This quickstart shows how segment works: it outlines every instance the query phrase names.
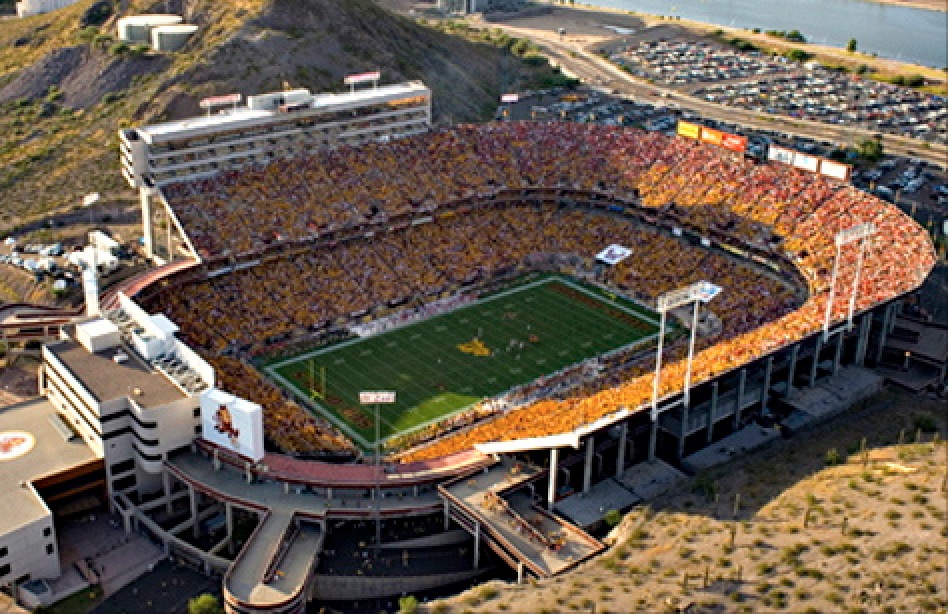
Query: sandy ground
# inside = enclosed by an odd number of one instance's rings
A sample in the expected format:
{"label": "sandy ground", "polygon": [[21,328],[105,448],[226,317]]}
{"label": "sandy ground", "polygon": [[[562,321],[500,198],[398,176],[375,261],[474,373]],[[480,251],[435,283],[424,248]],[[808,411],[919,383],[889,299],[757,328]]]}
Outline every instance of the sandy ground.
{"label": "sandy ground", "polygon": [[30,399],[37,395],[37,376],[36,372],[38,363],[31,357],[21,357],[12,366],[6,367],[4,361],[0,363],[0,379],[0,407],[4,407]]}
{"label": "sandy ground", "polygon": [[943,12],[948,11],[948,1],[944,0],[868,0],[870,1],[884,4],[902,6]]}
{"label": "sandy ground", "polygon": [[[567,31],[563,40],[587,49],[594,48],[608,40],[619,38],[656,38],[660,37],[690,39],[720,30],[767,47],[779,49],[801,48],[826,61],[853,64],[866,64],[880,72],[904,74],[920,74],[931,80],[941,81],[945,80],[945,73],[940,69],[876,57],[858,52],[851,53],[839,48],[825,45],[790,43],[761,33],[757,34],[745,29],[714,25],[682,19],[671,22],[658,17],[640,14],[632,15],[613,10],[587,6],[571,7],[554,6],[549,15],[516,18],[494,23],[487,23],[479,16],[471,17],[472,22],[479,26],[508,28],[521,31],[519,35],[548,40],[560,40],[558,31],[561,27]],[[945,8],[948,0],[931,0]],[[623,30],[635,30],[633,34],[622,34]]]}
{"label": "sandy ground", "polygon": [[[615,531],[612,549],[564,576],[520,585],[493,581],[454,597],[425,605],[424,613],[484,612],[553,613],[574,611],[618,614],[686,611],[731,613],[780,612],[944,612],[948,604],[946,497],[946,418],[940,401],[889,389],[833,419],[685,481],[647,506],[629,512]],[[922,433],[917,444],[915,429],[924,420],[941,431],[936,444],[933,433]]]}

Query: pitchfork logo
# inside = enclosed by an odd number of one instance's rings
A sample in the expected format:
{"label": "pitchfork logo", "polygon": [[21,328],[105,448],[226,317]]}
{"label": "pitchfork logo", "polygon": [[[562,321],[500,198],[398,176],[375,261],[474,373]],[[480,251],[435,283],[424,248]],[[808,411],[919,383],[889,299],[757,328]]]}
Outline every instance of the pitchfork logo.
{"label": "pitchfork logo", "polygon": [[239,430],[233,424],[233,420],[230,412],[226,405],[221,404],[214,415],[214,426],[217,431],[228,436],[232,445],[236,446],[239,435]]}

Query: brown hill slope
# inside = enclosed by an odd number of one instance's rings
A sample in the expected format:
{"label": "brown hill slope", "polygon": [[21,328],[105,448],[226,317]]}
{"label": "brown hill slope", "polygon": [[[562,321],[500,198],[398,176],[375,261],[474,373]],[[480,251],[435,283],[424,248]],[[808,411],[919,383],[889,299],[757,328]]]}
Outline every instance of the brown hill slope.
{"label": "brown hill slope", "polygon": [[94,0],[84,0],[65,10],[21,20],[8,20],[0,30],[0,232],[7,232],[29,220],[73,207],[89,191],[102,191],[105,201],[130,200],[135,196],[123,185],[118,168],[116,131],[122,126],[186,116],[198,111],[197,102],[203,96],[235,91],[250,94],[282,87],[284,83],[319,91],[341,91],[344,74],[380,69],[384,83],[421,78],[434,90],[435,121],[484,119],[494,108],[499,92],[531,69],[502,48],[457,38],[389,12],[370,0],[179,0],[170,4],[202,29],[180,53],[160,54],[116,43],[114,22],[117,17],[140,12],[163,12],[165,3],[129,0],[100,27],[82,27],[80,21]]}

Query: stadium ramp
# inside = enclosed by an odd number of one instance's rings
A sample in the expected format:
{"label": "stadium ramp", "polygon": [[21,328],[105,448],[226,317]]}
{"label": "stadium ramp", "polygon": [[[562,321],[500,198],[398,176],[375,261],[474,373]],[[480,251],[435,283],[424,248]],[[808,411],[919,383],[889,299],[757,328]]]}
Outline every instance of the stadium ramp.
{"label": "stadium ramp", "polygon": [[444,501],[450,518],[475,537],[476,542],[483,541],[503,560],[521,575],[527,572],[538,578],[550,577],[561,574],[606,549],[602,543],[581,529],[537,506],[527,492],[526,485],[546,475],[546,470],[534,468],[506,458],[487,469],[457,478],[438,486],[438,490]]}
{"label": "stadium ramp", "polygon": [[318,526],[300,521],[291,510],[271,510],[260,523],[225,576],[224,581],[225,601],[230,612],[267,612],[280,613],[301,612],[305,610],[307,583],[315,564],[315,555],[321,550],[325,534]]}

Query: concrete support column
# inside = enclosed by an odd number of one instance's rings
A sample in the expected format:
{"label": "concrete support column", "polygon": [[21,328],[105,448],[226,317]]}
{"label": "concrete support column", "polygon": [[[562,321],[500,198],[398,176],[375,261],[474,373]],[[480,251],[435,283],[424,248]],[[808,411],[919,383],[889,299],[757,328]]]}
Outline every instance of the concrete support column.
{"label": "concrete support column", "polygon": [[163,490],[166,501],[166,513],[170,515],[173,511],[172,490],[171,479],[170,472],[165,468],[162,473],[162,480]]}
{"label": "concrete support column", "polygon": [[864,366],[867,351],[871,321],[871,313],[867,313],[862,316],[860,320],[855,362],[856,366]]}
{"label": "concrete support column", "polygon": [[736,403],[734,415],[734,427],[735,429],[739,428],[743,402],[743,398],[746,386],[747,372],[746,367],[742,367],[739,374]]}
{"label": "concrete support column", "polygon": [[649,445],[649,450],[648,459],[650,462],[655,460],[656,455],[658,422],[660,414],[656,412],[652,418],[652,421],[650,426]]}
{"label": "concrete support column", "polygon": [[877,364],[881,361],[890,323],[890,306],[886,306],[883,312],[883,319],[879,334],[879,337],[876,349],[876,355],[875,360]]}
{"label": "concrete support column", "polygon": [[595,438],[591,434],[586,441],[586,451],[583,476],[583,487],[582,491],[584,495],[588,493],[591,487],[592,469],[593,458],[595,450]]}
{"label": "concrete support column", "polygon": [[419,487],[416,483],[414,486],[413,484],[413,495],[416,499],[419,495]]}
{"label": "concrete support column", "polygon": [[556,494],[556,481],[558,469],[558,462],[559,450],[556,448],[551,448],[550,453],[550,458],[548,476],[549,481],[548,490],[548,495],[547,508],[550,512],[554,509]]}
{"label": "concrete support column", "polygon": [[517,566],[517,584],[523,584],[524,580],[524,565],[522,561],[518,561]]}
{"label": "concrete support column", "polygon": [[844,335],[843,331],[840,331],[837,336],[837,340],[835,349],[834,354],[833,366],[832,371],[833,376],[837,375],[840,367],[842,351],[843,347]]}
{"label": "concrete support column", "polygon": [[198,507],[197,492],[191,484],[187,484],[188,489],[190,512],[190,517],[193,523],[192,528],[192,534],[194,538],[200,537],[200,523],[198,517]]}
{"label": "concrete support column", "polygon": [[247,483],[252,483],[252,479],[253,479],[251,470],[251,466],[249,462],[245,464],[245,478]]}
{"label": "concrete support column", "polygon": [[683,404],[682,409],[679,433],[678,432],[677,455],[678,459],[683,459],[685,440],[689,431],[688,424],[690,417],[690,408],[688,404]]}
{"label": "concrete support column", "polygon": [[449,499],[445,498],[443,499],[444,511],[444,530],[447,531],[450,525],[450,518],[451,504]]}
{"label": "concrete support column", "polygon": [[793,384],[798,360],[799,348],[799,344],[796,344],[792,347],[788,367],[788,373],[786,383],[786,388],[785,397],[789,397],[791,395],[793,388]]}
{"label": "concrete support column", "polygon": [[760,393],[761,412],[764,413],[768,411],[767,403],[769,394],[769,390],[771,383],[773,360],[773,353],[767,357],[763,384]]}
{"label": "concrete support column", "polygon": [[480,552],[481,536],[480,537],[481,530],[481,526],[480,522],[475,521],[474,544],[474,558],[473,565],[476,570],[479,565]]}
{"label": "concrete support column", "polygon": [[823,345],[822,335],[816,335],[816,342],[814,350],[813,361],[811,365],[809,380],[809,387],[814,387],[816,379],[818,365],[820,361],[820,355]]}
{"label": "concrete support column", "polygon": [[151,259],[154,255],[154,245],[152,215],[150,196],[152,189],[142,186],[139,190],[139,196],[142,213],[143,234],[144,242],[143,248],[147,258]]}
{"label": "concrete support column", "polygon": [[711,386],[711,396],[709,409],[707,430],[706,437],[706,443],[710,444],[712,442],[714,425],[717,410],[719,390],[719,381],[715,380]]}
{"label": "concrete support column", "polygon": [[225,501],[225,516],[226,538],[228,542],[228,550],[229,554],[233,554],[234,547],[233,536],[234,528],[233,505],[232,503]]}
{"label": "concrete support column", "polygon": [[628,422],[624,421],[620,426],[620,430],[617,455],[616,477],[620,477],[624,473],[628,431]]}
{"label": "concrete support column", "polygon": [[331,500],[333,496],[333,491],[332,487],[326,487],[326,496],[327,500]]}

